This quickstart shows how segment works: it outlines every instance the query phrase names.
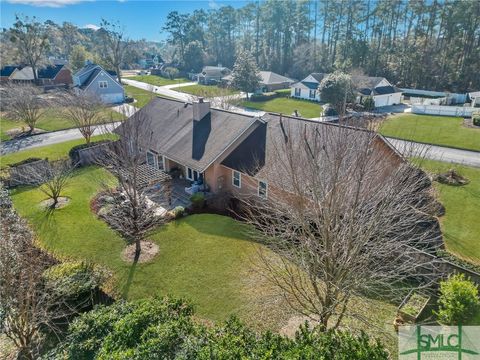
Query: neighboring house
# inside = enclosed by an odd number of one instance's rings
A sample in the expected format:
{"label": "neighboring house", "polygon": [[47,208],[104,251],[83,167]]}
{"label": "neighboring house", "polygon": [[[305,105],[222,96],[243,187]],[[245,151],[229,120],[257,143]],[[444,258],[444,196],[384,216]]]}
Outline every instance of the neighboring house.
{"label": "neighboring house", "polygon": [[[358,89],[357,102],[361,103],[366,96],[372,96],[375,102],[375,107],[379,107],[397,104],[401,102],[402,91],[397,89],[384,78],[382,77],[357,76],[352,76],[352,81]],[[301,81],[296,83],[291,86],[291,96],[293,97],[315,101],[321,101],[320,97],[320,93],[318,89],[320,83],[327,74],[321,73],[312,73]]]}
{"label": "neighboring house", "polygon": [[480,107],[480,91],[475,91],[477,92],[472,92],[468,93],[468,95],[471,101],[471,106],[474,107]]}
{"label": "neighboring house", "polygon": [[[50,65],[37,69],[38,85],[68,85],[72,84],[72,77],[70,69],[64,64],[58,64],[54,65]],[[13,81],[16,82],[34,82],[34,76],[32,67],[28,66],[5,66],[1,71],[1,82]]]}
{"label": "neighboring house", "polygon": [[[257,92],[272,92],[276,90],[283,89],[288,89],[295,81],[291,79],[273,72],[269,71],[259,71],[258,75],[261,79],[260,82],[260,86]],[[232,74],[222,77],[222,81],[227,84],[231,84],[233,78]]]}
{"label": "neighboring house", "polygon": [[5,83],[11,80],[11,77],[12,75],[18,67],[13,65],[9,65],[2,67],[0,70],[0,83]]}
{"label": "neighboring house", "polygon": [[231,70],[225,67],[219,65],[217,66],[204,66],[201,73],[195,75],[195,79],[199,84],[203,84],[207,85],[220,83],[224,77],[231,74]]}
{"label": "neighboring house", "polygon": [[61,84],[70,85],[73,83],[72,75],[70,69],[66,65],[62,64],[58,64],[56,65],[49,65],[45,67],[38,70],[38,76],[39,82],[43,85],[63,85]]}
{"label": "neighboring house", "polygon": [[148,69],[155,68],[160,65],[161,59],[159,56],[160,55],[152,54],[146,54],[145,58],[143,58],[139,60],[139,65],[144,69]]}
{"label": "neighboring house", "polygon": [[10,80],[14,82],[22,83],[27,82],[32,82],[34,81],[34,77],[32,67],[28,66],[24,66],[26,67],[18,67],[11,75]]}
{"label": "neighboring house", "polygon": [[123,102],[125,98],[124,90],[122,85],[118,83],[116,76],[105,70],[99,65],[91,63],[87,63],[84,67],[74,74],[73,80],[76,91],[89,93],[97,96],[105,103],[110,104]]}
{"label": "neighboring house", "polygon": [[399,104],[401,103],[402,91],[396,88],[386,79],[382,77],[354,76],[352,76],[352,80],[356,87],[358,92],[357,101],[359,104],[367,96],[372,96],[375,102],[375,107],[380,107]]}
{"label": "neighboring house", "polygon": [[[284,138],[283,127],[300,127],[302,133],[316,126],[325,126],[328,133],[342,130],[349,131],[365,131],[333,124],[325,124],[300,118],[288,117],[270,113],[257,117],[219,109],[210,109],[210,103],[201,98],[190,105],[178,100],[156,97],[127,121],[135,121],[136,117],[142,121],[142,129],[146,134],[139,150],[144,153],[146,164],[166,172],[181,173],[183,178],[207,188],[210,195],[226,194],[235,196],[235,193],[249,194],[265,198],[276,185],[266,182],[266,175],[262,172],[269,160],[269,156],[273,151],[276,141]],[[393,155],[394,161],[402,161],[400,155],[378,134],[377,140],[378,150]],[[121,134],[122,124],[116,131]]]}
{"label": "neighboring house", "polygon": [[320,102],[320,93],[318,89],[319,85],[322,80],[327,74],[321,73],[312,73],[301,81],[291,85],[291,96],[297,98]]}

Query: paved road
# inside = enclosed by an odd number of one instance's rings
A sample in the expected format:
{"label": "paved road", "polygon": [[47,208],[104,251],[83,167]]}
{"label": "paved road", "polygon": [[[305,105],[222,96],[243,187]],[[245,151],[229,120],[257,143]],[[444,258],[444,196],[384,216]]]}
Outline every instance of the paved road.
{"label": "paved road", "polygon": [[[198,83],[186,83],[161,86],[160,87],[134,80],[124,78],[122,81],[126,84],[161,95],[169,97],[186,102],[191,102],[198,98],[197,96],[176,91],[173,89],[180,87],[190,85],[195,85]],[[209,99],[214,107],[221,108],[225,108],[231,111],[256,116],[254,115],[261,116],[266,112],[252,109],[248,109],[227,104],[229,99],[238,101],[246,97],[246,93],[239,93],[241,94],[230,95],[223,97],[214,97]]]}
{"label": "paved road", "polygon": [[480,152],[456,149],[432,145],[428,145],[402,140],[387,138],[394,147],[400,152],[406,156],[419,155],[428,159],[454,163],[477,167],[480,167]]}
{"label": "paved road", "polygon": [[[77,128],[72,129],[50,132],[12,140],[2,142],[0,149],[0,154],[2,155],[14,152],[43,146],[50,145],[72,140],[79,139],[83,137]],[[110,132],[121,123],[119,122],[112,123],[102,126],[97,126],[94,130],[94,135],[99,135]]]}

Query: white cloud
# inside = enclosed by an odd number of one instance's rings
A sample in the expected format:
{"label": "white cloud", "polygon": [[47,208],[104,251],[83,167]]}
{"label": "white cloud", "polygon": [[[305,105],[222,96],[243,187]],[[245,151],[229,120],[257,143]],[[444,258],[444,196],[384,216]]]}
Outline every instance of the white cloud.
{"label": "white cloud", "polygon": [[62,7],[79,3],[85,1],[93,1],[91,0],[8,0],[6,1],[13,4],[32,5],[30,6],[43,7],[56,7],[54,8]]}
{"label": "white cloud", "polygon": [[210,0],[208,4],[209,6],[209,8],[214,9],[216,9],[220,7],[220,5],[214,0]]}
{"label": "white cloud", "polygon": [[96,30],[100,29],[100,27],[94,24],[87,24],[82,27],[85,28],[92,29],[96,31]]}

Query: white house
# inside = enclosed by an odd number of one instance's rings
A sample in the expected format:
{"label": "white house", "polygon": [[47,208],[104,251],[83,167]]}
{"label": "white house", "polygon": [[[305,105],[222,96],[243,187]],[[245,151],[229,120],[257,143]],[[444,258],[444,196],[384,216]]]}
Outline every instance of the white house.
{"label": "white house", "polygon": [[[372,96],[375,102],[375,107],[379,107],[397,104],[401,103],[401,98],[402,94],[401,90],[397,89],[384,78],[382,77],[352,76],[352,80],[356,87],[358,92],[356,101],[360,103],[366,96]],[[291,86],[291,96],[297,98],[315,101],[321,101],[320,97],[320,93],[318,89],[320,83],[327,74],[321,73],[312,73],[301,81],[296,83]]]}
{"label": "white house", "polygon": [[76,92],[85,92],[99,97],[103,102],[108,104],[121,103],[124,101],[125,97],[123,86],[119,84],[116,78],[100,66],[92,63],[88,63],[74,75],[73,80]]}
{"label": "white house", "polygon": [[301,81],[293,84],[290,88],[291,88],[291,96],[297,98],[320,102],[320,93],[318,89],[319,85],[322,80],[327,74],[321,73],[312,73]]}

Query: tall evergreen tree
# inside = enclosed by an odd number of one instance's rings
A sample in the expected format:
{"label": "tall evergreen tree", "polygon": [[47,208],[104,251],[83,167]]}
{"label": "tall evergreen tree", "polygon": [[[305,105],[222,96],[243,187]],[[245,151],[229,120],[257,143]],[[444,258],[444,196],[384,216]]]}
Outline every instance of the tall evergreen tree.
{"label": "tall evergreen tree", "polygon": [[254,58],[250,52],[244,50],[238,54],[236,61],[233,68],[232,76],[233,78],[232,85],[236,88],[246,92],[248,100],[248,93],[253,92],[259,87],[259,83],[261,79],[257,71],[259,71]]}

